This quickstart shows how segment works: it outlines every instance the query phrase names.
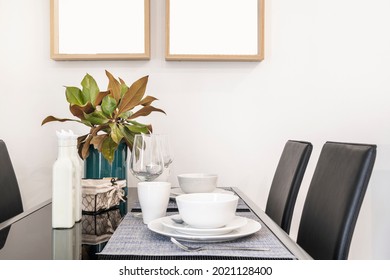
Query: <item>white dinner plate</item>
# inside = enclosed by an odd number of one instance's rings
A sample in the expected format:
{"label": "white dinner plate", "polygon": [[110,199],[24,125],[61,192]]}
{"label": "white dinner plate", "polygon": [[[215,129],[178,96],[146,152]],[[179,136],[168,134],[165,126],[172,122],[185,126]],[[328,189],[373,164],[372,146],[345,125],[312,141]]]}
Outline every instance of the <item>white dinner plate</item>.
{"label": "white dinner plate", "polygon": [[[185,194],[180,187],[175,187],[177,188],[172,188],[170,193],[172,197],[175,197],[179,195]],[[210,193],[218,193],[235,194],[231,191],[228,191],[221,188],[217,188],[212,192]]]}
{"label": "white dinner plate", "polygon": [[218,235],[192,235],[188,234],[180,233],[173,229],[165,227],[160,220],[166,218],[164,217],[152,221],[148,223],[148,228],[152,231],[159,234],[170,237],[173,237],[178,240],[190,242],[205,242],[209,243],[214,242],[223,242],[237,239],[243,237],[248,236],[260,230],[262,225],[258,222],[251,219],[247,219],[247,224],[240,228],[234,230],[226,234]]}
{"label": "white dinner plate", "polygon": [[170,217],[180,218],[180,214],[176,214],[178,215],[168,216],[163,218],[159,221],[166,227],[175,230],[180,233],[183,233],[189,235],[204,235],[202,236],[208,235],[210,236],[226,234],[236,229],[239,229],[247,224],[247,218],[243,217],[237,216],[230,222],[226,225],[222,227],[218,228],[205,229],[199,228],[195,228],[185,223],[179,224],[173,221]]}

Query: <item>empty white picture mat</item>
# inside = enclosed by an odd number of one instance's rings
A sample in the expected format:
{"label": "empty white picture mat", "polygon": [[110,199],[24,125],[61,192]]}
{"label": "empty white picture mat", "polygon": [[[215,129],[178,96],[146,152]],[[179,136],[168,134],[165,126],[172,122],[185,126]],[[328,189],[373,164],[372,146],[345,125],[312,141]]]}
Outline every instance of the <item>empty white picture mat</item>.
{"label": "empty white picture mat", "polygon": [[168,15],[167,32],[167,58],[192,56],[202,58],[208,57],[213,58],[235,56],[260,58],[261,53],[261,38],[258,37],[262,35],[261,24],[262,18],[259,18],[259,6],[262,0],[167,0],[167,11]]}
{"label": "empty white picture mat", "polygon": [[144,0],[59,0],[59,8],[58,12],[59,20],[59,53],[78,54],[120,53],[144,53],[145,49],[144,42]]}
{"label": "empty white picture mat", "polygon": [[149,58],[149,0],[51,0],[52,48],[52,59],[68,58],[80,59],[84,58],[91,59],[107,58],[112,57],[118,59],[125,58],[123,59],[140,58]]}

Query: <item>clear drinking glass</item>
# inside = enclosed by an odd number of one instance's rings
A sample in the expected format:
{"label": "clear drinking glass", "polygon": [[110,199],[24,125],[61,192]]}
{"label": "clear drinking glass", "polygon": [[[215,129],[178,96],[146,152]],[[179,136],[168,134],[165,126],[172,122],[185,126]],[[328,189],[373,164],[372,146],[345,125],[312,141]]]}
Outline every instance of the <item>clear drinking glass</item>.
{"label": "clear drinking glass", "polygon": [[169,141],[169,136],[166,134],[157,134],[156,137],[157,137],[157,141],[159,141],[162,153],[164,165],[164,169],[162,174],[159,176],[157,180],[162,181],[169,181],[170,171],[170,166],[173,161],[173,157],[170,140]]}
{"label": "clear drinking glass", "polygon": [[164,168],[168,168],[173,161],[173,157],[172,150],[170,145],[169,136],[165,134],[159,134],[155,136],[157,137],[157,139],[160,143],[160,145],[162,153],[164,165]]}
{"label": "clear drinking glass", "polygon": [[133,148],[130,159],[130,170],[135,177],[142,181],[152,181],[158,177],[163,173],[164,169],[164,163],[162,151],[160,145],[159,137],[155,135],[151,134],[137,134],[134,139]]}

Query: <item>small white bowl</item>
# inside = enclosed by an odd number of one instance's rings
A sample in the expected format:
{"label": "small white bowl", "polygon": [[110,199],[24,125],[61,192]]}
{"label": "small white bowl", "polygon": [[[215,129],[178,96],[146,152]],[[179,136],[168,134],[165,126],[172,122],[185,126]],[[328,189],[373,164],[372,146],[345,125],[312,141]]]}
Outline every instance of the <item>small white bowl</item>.
{"label": "small white bowl", "polygon": [[190,173],[186,174],[182,174],[177,176],[180,188],[181,188],[184,193],[203,193],[212,192],[216,189],[218,176],[214,174],[200,173]]}
{"label": "small white bowl", "polygon": [[238,201],[238,196],[232,194],[216,193],[194,193],[190,194],[177,195],[176,200],[181,218],[189,225],[195,228],[219,228],[224,226],[234,219]]}

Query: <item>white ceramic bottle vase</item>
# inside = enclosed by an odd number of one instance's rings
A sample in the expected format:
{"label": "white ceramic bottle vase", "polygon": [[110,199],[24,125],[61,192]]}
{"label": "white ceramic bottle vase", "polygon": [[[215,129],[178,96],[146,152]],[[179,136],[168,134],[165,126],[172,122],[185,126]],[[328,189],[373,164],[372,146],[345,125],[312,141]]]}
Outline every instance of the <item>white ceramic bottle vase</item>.
{"label": "white ceramic bottle vase", "polygon": [[73,206],[74,202],[73,185],[73,163],[69,156],[71,147],[70,145],[69,136],[61,132],[57,132],[58,142],[58,156],[53,166],[52,191],[52,228],[72,228],[75,223]]}
{"label": "white ceramic bottle vase", "polygon": [[74,167],[73,179],[74,195],[74,210],[75,222],[77,222],[81,221],[82,215],[82,191],[81,187],[82,173],[82,165],[81,165],[77,150],[77,135],[74,135],[72,131],[69,131],[70,135],[70,143],[71,147],[70,152],[70,157],[72,161],[72,163]]}

